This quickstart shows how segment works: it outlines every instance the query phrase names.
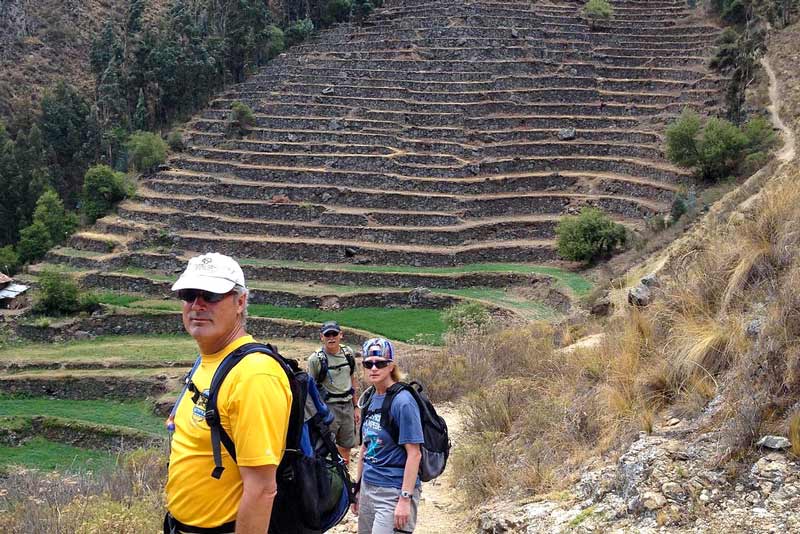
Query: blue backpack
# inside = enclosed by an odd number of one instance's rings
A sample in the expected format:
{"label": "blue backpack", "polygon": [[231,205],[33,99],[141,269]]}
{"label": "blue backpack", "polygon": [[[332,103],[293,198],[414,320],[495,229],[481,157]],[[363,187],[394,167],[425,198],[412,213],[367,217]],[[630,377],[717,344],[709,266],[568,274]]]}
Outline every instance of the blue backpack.
{"label": "blue backpack", "polygon": [[[269,530],[270,534],[311,534],[325,532],[340,522],[346,514],[352,499],[352,483],[345,463],[339,454],[329,430],[333,415],[322,400],[314,380],[301,370],[295,360],[285,358],[271,345],[247,343],[232,352],[221,362],[212,379],[207,396],[205,418],[210,430],[215,467],[210,476],[219,479],[223,471],[220,443],[236,462],[235,444],[222,427],[217,409],[217,399],[220,386],[230,371],[249,353],[263,353],[275,359],[287,375],[292,394],[292,401],[285,453],[277,469],[277,493],[273,506]],[[190,379],[199,362],[199,358],[186,380],[186,385],[174,408],[172,418],[183,394],[187,389],[196,395],[201,395]],[[224,532],[231,532],[235,524],[226,524]]]}

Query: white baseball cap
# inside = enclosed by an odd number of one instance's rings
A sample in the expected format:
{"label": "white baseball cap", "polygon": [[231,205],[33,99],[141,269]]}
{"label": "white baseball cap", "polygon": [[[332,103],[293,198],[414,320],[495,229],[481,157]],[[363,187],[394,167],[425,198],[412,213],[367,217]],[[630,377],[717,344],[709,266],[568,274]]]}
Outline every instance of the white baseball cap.
{"label": "white baseball cap", "polygon": [[172,291],[177,291],[183,289],[198,289],[216,293],[228,293],[237,285],[246,287],[243,271],[237,262],[231,257],[217,253],[207,253],[190,259],[186,268],[177,281],[172,286]]}

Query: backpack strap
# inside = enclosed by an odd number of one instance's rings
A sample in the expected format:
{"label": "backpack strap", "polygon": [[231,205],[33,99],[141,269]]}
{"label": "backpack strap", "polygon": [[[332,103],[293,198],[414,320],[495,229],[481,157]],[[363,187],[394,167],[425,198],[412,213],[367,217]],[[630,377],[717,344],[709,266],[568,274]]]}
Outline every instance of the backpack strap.
{"label": "backpack strap", "polygon": [[327,377],[329,369],[329,364],[327,356],[323,349],[318,349],[314,354],[317,358],[320,365],[320,369],[319,373],[317,377],[313,377],[317,383],[321,385],[322,383]]}
{"label": "backpack strap", "polygon": [[[288,377],[293,377],[293,371],[284,358],[279,355],[271,345],[256,343],[246,343],[225,357],[218,367],[211,381],[206,408],[205,419],[211,431],[212,450],[215,466],[211,476],[216,479],[220,478],[223,471],[220,443],[224,446],[232,458],[236,463],[236,454],[234,442],[222,427],[217,405],[218,395],[221,384],[233,368],[246,356],[253,353],[264,353],[277,361]],[[287,443],[288,439],[292,436],[287,436]],[[290,430],[292,425],[290,420]]]}
{"label": "backpack strap", "polygon": [[403,382],[396,382],[387,389],[386,396],[381,408],[381,425],[391,436],[395,443],[397,443],[399,436],[399,428],[395,420],[391,416],[391,407],[396,396],[402,391],[409,389],[409,385]]}
{"label": "backpack strap", "polygon": [[173,434],[175,430],[174,420],[180,403],[191,383],[191,379],[197,369],[201,363],[202,358],[199,354],[191,369],[184,380],[184,385],[175,402],[165,423],[165,425],[168,431],[170,443]]}
{"label": "backpack strap", "polygon": [[342,351],[347,361],[347,363],[350,368],[350,376],[354,375],[356,368],[356,364],[355,357],[352,350],[350,347],[342,346]]}

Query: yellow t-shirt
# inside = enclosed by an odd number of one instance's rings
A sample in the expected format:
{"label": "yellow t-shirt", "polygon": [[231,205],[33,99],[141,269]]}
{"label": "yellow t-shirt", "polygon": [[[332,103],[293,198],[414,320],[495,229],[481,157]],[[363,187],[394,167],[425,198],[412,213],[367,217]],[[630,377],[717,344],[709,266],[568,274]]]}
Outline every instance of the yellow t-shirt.
{"label": "yellow t-shirt", "polygon": [[[166,487],[168,511],[180,522],[197,527],[211,528],[235,520],[244,487],[237,466],[222,445],[221,449],[224,471],[218,480],[211,477],[214,464],[209,428],[205,421],[205,399],[201,396],[196,406],[192,400],[192,394],[188,391],[179,404],[174,420],[176,428],[172,439],[168,479]],[[286,374],[272,357],[258,352],[247,356],[233,368],[221,385],[218,397],[218,407],[222,425],[235,444],[238,465],[245,466],[278,465],[285,450],[292,395]],[[217,353],[204,356],[192,379],[199,390],[207,393],[214,372],[224,357],[243,344],[253,342],[252,336],[247,335],[234,341]]]}

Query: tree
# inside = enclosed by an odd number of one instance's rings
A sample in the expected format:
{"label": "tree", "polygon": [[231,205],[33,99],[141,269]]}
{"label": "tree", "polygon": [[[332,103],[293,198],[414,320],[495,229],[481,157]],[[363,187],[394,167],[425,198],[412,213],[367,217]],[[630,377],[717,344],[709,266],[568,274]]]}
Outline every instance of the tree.
{"label": "tree", "polygon": [[613,16],[613,8],[607,0],[588,0],[582,11],[583,15],[588,19],[590,27],[592,30],[596,29],[598,22],[608,20]]}
{"label": "tree", "polygon": [[697,149],[697,141],[702,129],[702,123],[699,115],[689,109],[685,109],[677,120],[668,126],[666,130],[666,140],[667,146],[666,154],[669,160],[678,165],[684,167],[693,167],[698,164],[699,155]]}
{"label": "tree", "polygon": [[0,273],[10,276],[14,275],[19,267],[19,258],[13,247],[11,245],[0,247]]}
{"label": "tree", "polygon": [[699,169],[702,176],[707,179],[716,180],[727,177],[737,169],[744,157],[743,150],[747,144],[747,138],[735,125],[723,119],[711,118],[706,124],[697,143],[697,149],[699,161]]}
{"label": "tree", "polygon": [[137,171],[142,172],[146,172],[163,163],[166,159],[167,145],[161,137],[153,133],[140,131],[131,135],[127,145],[129,160],[130,165]]}
{"label": "tree", "polygon": [[75,214],[66,211],[61,200],[53,189],[48,189],[38,198],[33,216],[33,221],[42,223],[47,229],[53,245],[57,245],[63,243],[69,235],[73,233],[78,224],[77,218]]}
{"label": "tree", "polygon": [[123,174],[115,171],[107,165],[95,165],[86,172],[83,188],[83,210],[88,222],[92,223],[97,219],[103,216],[111,210],[115,203],[125,198],[127,194]]}
{"label": "tree", "polygon": [[324,26],[329,26],[338,22],[343,22],[349,19],[352,6],[352,0],[329,0],[325,6],[321,21]]}
{"label": "tree", "polygon": [[16,145],[7,132],[4,125],[0,122],[0,245],[9,244],[16,242],[19,229],[19,222],[17,208],[23,201],[22,183],[16,156]]}
{"label": "tree", "polygon": [[[292,46],[301,42],[310,36],[314,29],[313,22],[308,18],[296,21],[295,21],[295,22],[287,27],[284,33],[285,41],[287,46]],[[368,3],[369,3],[369,0],[364,0]]]}
{"label": "tree", "polygon": [[48,269],[41,272],[38,278],[39,284],[39,291],[37,299],[34,305],[34,310],[39,313],[51,315],[56,315],[69,314],[78,311],[80,307],[79,294],[79,290],[77,285],[70,275],[54,271]]}
{"label": "tree", "polygon": [[41,221],[37,221],[24,228],[20,232],[20,239],[17,245],[17,252],[20,260],[23,264],[31,262],[42,258],[53,245],[48,229]]}
{"label": "tree", "polygon": [[144,91],[140,88],[132,123],[133,128],[136,130],[144,131],[148,130],[148,118],[147,107],[144,95]]}
{"label": "tree", "polygon": [[570,216],[562,218],[556,229],[558,254],[563,258],[574,261],[592,262],[602,257],[610,255],[617,247],[626,244],[626,230],[624,226],[613,222],[607,214],[598,208],[584,207],[578,216]]}
{"label": "tree", "polygon": [[39,125],[44,143],[52,149],[52,159],[49,163],[54,172],[55,185],[61,196],[69,204],[74,204],[79,194],[84,173],[91,155],[96,148],[88,145],[91,130],[87,121],[90,110],[88,103],[76,89],[61,81],[53,91],[46,93],[42,100],[42,112]]}

